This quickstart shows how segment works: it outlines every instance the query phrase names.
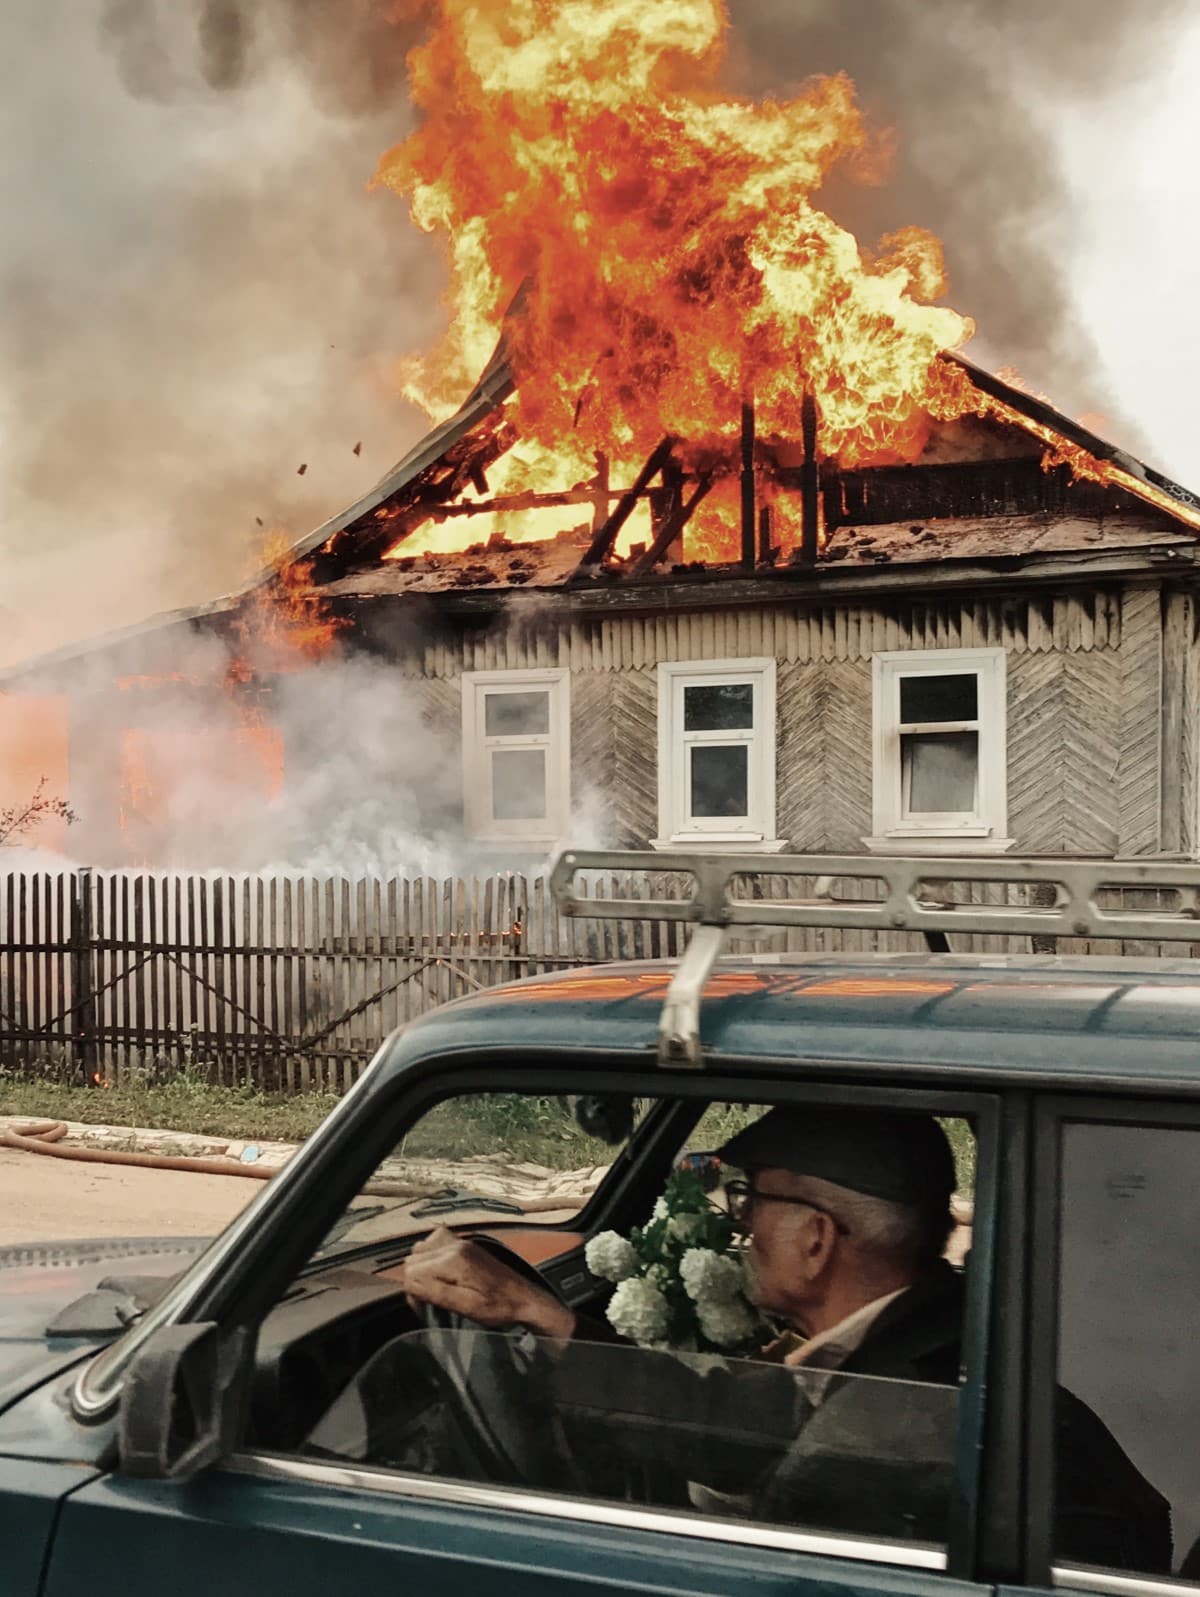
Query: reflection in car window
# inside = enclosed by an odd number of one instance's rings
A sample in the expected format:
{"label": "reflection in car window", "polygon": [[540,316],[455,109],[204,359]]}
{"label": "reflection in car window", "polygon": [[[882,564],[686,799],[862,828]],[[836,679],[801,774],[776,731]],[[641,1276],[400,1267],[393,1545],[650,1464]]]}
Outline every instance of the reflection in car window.
{"label": "reflection in car window", "polygon": [[936,1546],[945,1542],[958,1402],[957,1387],[790,1367],[766,1362],[580,1342],[552,1347],[529,1336],[522,1344],[478,1329],[413,1331],[380,1351],[316,1426],[303,1450],[311,1455],[471,1480],[496,1481],[668,1509]]}
{"label": "reflection in car window", "polygon": [[1200,1535],[1200,1453],[1196,1446],[1196,1406],[1200,1391],[1200,1348],[1195,1337],[1195,1309],[1200,1247],[1195,1200],[1200,1143],[1194,1130],[1077,1123],[1063,1127],[1059,1307],[1055,1555],[1062,1561],[1159,1574],[1175,1571],[1200,1579],[1200,1556],[1191,1551]]}
{"label": "reflection in car window", "polygon": [[647,1106],[629,1099],[491,1093],[458,1096],[433,1105],[380,1165],[332,1229],[317,1256],[326,1259],[341,1251],[429,1230],[440,1224],[535,1221],[541,1225],[570,1221],[588,1201]]}

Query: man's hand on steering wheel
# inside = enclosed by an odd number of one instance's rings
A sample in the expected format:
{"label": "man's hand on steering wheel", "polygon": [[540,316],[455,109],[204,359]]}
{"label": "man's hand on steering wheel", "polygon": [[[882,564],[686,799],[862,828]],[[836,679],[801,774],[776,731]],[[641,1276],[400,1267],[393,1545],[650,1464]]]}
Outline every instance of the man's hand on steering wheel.
{"label": "man's hand on steering wheel", "polygon": [[575,1315],[544,1288],[538,1288],[485,1249],[441,1226],[414,1245],[404,1264],[402,1284],[414,1311],[425,1304],[465,1317],[491,1330],[520,1324],[543,1336],[567,1339],[575,1332]]}

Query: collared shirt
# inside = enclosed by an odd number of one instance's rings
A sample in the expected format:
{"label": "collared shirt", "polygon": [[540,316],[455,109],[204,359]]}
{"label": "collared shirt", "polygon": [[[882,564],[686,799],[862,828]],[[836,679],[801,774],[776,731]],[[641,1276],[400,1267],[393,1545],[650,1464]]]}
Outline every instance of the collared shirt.
{"label": "collared shirt", "polygon": [[835,1324],[807,1339],[785,1357],[783,1362],[789,1366],[803,1366],[818,1370],[836,1371],[860,1347],[871,1327],[887,1307],[909,1289],[903,1286],[862,1306]]}

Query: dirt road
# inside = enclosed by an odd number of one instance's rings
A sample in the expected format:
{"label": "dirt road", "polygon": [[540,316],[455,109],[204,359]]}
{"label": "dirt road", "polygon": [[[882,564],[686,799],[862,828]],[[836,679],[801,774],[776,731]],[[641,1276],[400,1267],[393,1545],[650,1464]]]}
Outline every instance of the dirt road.
{"label": "dirt road", "polygon": [[251,1179],[76,1162],[0,1148],[0,1245],[33,1241],[110,1236],[202,1236],[214,1234],[255,1195],[262,1183]]}

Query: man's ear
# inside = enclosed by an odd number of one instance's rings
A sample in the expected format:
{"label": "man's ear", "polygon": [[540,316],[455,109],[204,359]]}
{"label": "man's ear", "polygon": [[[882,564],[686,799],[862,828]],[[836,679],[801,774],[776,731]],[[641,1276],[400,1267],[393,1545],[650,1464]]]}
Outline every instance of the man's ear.
{"label": "man's ear", "polygon": [[811,1211],[809,1234],[806,1243],[805,1253],[810,1279],[816,1280],[828,1267],[838,1242],[838,1230],[830,1216],[817,1211]]}

